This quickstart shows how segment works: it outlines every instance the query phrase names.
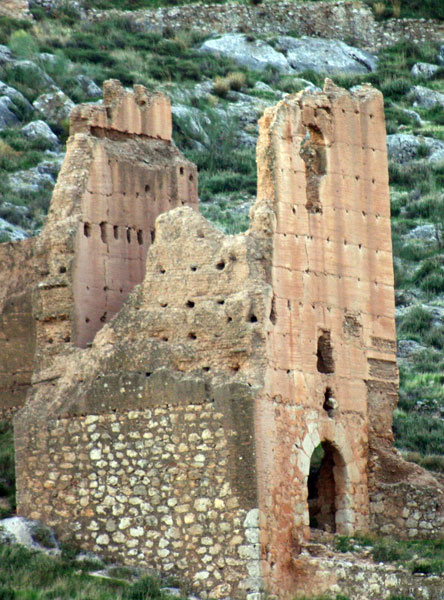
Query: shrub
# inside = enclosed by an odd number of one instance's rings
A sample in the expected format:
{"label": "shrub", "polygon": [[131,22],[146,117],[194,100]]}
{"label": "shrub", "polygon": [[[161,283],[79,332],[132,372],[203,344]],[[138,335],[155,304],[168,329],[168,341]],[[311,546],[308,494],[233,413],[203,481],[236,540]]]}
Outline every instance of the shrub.
{"label": "shrub", "polygon": [[245,86],[246,82],[246,75],[242,72],[236,72],[228,73],[227,78],[230,89],[236,91],[240,90]]}
{"label": "shrub", "polygon": [[428,332],[431,326],[433,318],[430,312],[421,306],[414,306],[403,316],[400,324],[399,331],[403,336],[415,336],[415,337],[423,335]]}
{"label": "shrub", "polygon": [[38,53],[39,49],[37,42],[35,37],[30,34],[22,29],[21,29],[11,34],[10,39],[9,37],[8,45],[12,52],[21,58],[32,58]]}
{"label": "shrub", "polygon": [[220,97],[225,97],[228,93],[230,90],[230,84],[228,79],[224,77],[216,77],[214,81],[213,82],[212,89],[213,93]]}

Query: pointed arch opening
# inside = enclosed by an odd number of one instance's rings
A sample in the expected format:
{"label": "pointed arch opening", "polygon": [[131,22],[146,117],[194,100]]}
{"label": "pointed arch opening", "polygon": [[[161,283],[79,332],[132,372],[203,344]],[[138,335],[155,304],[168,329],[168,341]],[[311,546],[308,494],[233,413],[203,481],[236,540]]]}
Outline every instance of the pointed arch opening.
{"label": "pointed arch opening", "polygon": [[314,449],[311,459],[308,480],[308,504],[310,528],[323,530],[334,533],[342,533],[341,509],[347,504],[346,475],[346,468],[344,460],[338,450],[329,441],[324,441]]}

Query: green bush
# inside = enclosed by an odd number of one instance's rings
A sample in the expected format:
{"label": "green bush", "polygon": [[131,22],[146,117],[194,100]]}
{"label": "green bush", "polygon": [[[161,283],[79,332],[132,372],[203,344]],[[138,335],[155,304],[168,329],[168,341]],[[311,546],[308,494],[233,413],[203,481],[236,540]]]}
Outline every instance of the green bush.
{"label": "green bush", "polygon": [[8,41],[8,45],[12,52],[20,58],[33,59],[39,51],[39,47],[35,37],[23,29],[18,30],[13,32]]}
{"label": "green bush", "polygon": [[400,334],[404,336],[421,336],[428,332],[432,324],[433,317],[429,311],[420,306],[414,306],[402,317],[399,329]]}

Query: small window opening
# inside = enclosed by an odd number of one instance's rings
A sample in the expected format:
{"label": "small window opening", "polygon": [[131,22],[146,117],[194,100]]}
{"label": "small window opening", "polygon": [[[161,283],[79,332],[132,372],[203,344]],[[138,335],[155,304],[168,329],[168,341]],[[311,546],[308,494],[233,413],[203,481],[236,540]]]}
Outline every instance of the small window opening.
{"label": "small window opening", "polygon": [[332,418],[334,417],[335,410],[337,407],[337,402],[333,394],[332,390],[328,387],[327,387],[324,394],[324,398],[323,409],[327,412],[329,417]]}
{"label": "small window opening", "polygon": [[118,240],[119,236],[118,226],[114,225],[113,228],[113,236],[115,240]]}
{"label": "small window opening", "polygon": [[216,269],[221,270],[223,270],[225,267],[225,261],[220,261],[220,262],[216,264]]}
{"label": "small window opening", "polygon": [[148,193],[150,191],[150,187],[147,183],[145,186],[145,193]]}
{"label": "small window opening", "polygon": [[183,175],[184,173],[184,168],[182,167],[180,167],[180,175]]}
{"label": "small window opening", "polygon": [[276,314],[275,305],[276,303],[275,296],[273,296],[272,300],[270,313],[269,318],[273,325],[276,323]]}
{"label": "small window opening", "polygon": [[137,233],[137,240],[139,245],[143,245],[143,232],[142,230],[138,230]]}
{"label": "small window opening", "polygon": [[59,266],[59,273],[61,274],[66,273],[66,268],[65,266],[61,266],[60,268]]}
{"label": "small window opening", "polygon": [[195,304],[193,301],[189,300],[186,302],[186,306],[189,308],[194,308]]}
{"label": "small window opening", "polygon": [[126,231],[127,242],[130,243],[131,241],[131,229],[129,228],[127,228]]}
{"label": "small window opening", "polygon": [[150,231],[151,244],[152,243],[153,243],[155,239],[155,231],[154,229]]}
{"label": "small window opening", "polygon": [[333,350],[331,345],[330,332],[324,330],[318,339],[317,354],[317,368],[318,372],[326,374],[333,373],[334,371]]}
{"label": "small window opening", "polygon": [[252,323],[254,323],[258,321],[257,317],[255,316],[257,315],[252,314],[251,316],[250,314],[249,321]]}
{"label": "small window opening", "polygon": [[105,222],[101,222],[100,225],[100,229],[101,241],[104,243],[108,242],[107,241],[106,223]]}
{"label": "small window opening", "polygon": [[91,235],[91,227],[89,223],[84,223],[84,236],[86,237],[90,237]]}

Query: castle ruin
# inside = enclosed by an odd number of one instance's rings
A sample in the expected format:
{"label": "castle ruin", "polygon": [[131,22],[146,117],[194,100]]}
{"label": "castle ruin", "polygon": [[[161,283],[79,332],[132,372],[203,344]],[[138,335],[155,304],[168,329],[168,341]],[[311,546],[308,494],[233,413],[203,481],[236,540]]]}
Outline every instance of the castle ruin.
{"label": "castle ruin", "polygon": [[[398,388],[389,194],[382,94],[368,85],[348,93],[327,80],[323,92],[302,91],[264,112],[257,149],[258,197],[251,211],[250,230],[235,236],[223,235],[197,212],[197,173],[172,144],[169,102],[161,95],[147,93],[140,85],[126,93],[116,81],[105,84],[104,105],[75,107],[71,117],[71,137],[44,231],[38,240],[0,246],[8,258],[9,290],[3,298],[3,332],[13,329],[27,356],[23,381],[27,401],[15,417],[18,513],[53,526],[61,538],[120,562],[148,565],[189,580],[201,597],[258,599],[264,590],[283,599],[308,590],[315,594],[338,588],[340,575],[304,552],[315,528],[346,535],[367,531],[413,538],[442,536],[444,520],[443,485],[417,466],[403,461],[393,448],[392,419]],[[12,399],[19,386],[8,381],[8,362],[3,356],[3,387]],[[34,276],[23,270],[32,260]]]}

